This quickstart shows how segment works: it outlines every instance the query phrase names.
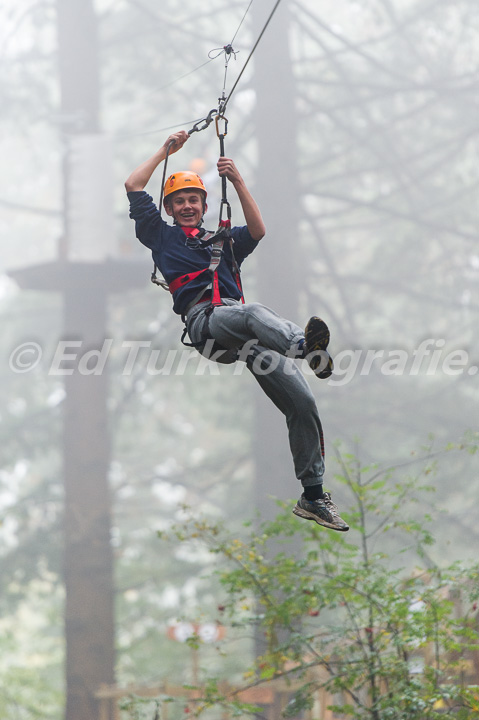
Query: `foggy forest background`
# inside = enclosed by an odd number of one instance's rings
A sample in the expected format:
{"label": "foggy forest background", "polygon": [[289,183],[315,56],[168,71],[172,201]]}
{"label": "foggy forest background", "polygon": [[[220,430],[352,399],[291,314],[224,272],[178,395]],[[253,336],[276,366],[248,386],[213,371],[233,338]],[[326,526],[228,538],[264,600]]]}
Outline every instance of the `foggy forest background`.
{"label": "foggy forest background", "polygon": [[[283,418],[265,399],[249,374],[227,366],[195,374],[198,358],[190,358],[184,373],[148,371],[148,360],[154,348],[160,370],[170,350],[189,353],[180,346],[181,322],[172,312],[169,295],[150,283],[150,253],[136,241],[123,184],[130,171],[154,152],[174,129],[188,129],[214,107],[223,87],[224,55],[210,61],[207,53],[230,42],[244,16],[233,45],[239,55],[228,64],[228,92],[272,9],[273,2],[248,2],[175,0],[66,0],[35,2],[5,0],[1,12],[0,317],[3,346],[1,363],[0,580],[0,684],[5,718],[58,717],[64,702],[65,628],[65,582],[75,542],[105,542],[115,611],[116,681],[148,684],[170,677],[189,680],[189,648],[167,639],[165,629],[177,617],[213,619],[218,598],[198,580],[205,559],[180,549],[172,555],[163,553],[155,532],[182,517],[182,502],[237,526],[256,515],[275,516],[274,498],[297,500],[300,489],[294,475]],[[343,510],[345,499],[335,480],[334,444],[368,464],[404,467],[404,473],[421,473],[421,457],[436,458],[435,495],[416,514],[432,513],[437,543],[431,555],[452,561],[477,554],[477,457],[443,450],[478,428],[479,208],[479,7],[474,0],[283,0],[229,104],[226,154],[234,159],[263,212],[268,234],[242,268],[246,299],[268,305],[302,326],[313,313],[324,317],[330,326],[337,373],[328,383],[309,377],[326,434],[326,484]],[[210,190],[206,227],[215,229],[221,187],[215,169],[219,147],[213,125],[169,159],[171,171],[192,167],[200,172]],[[104,374],[76,379],[50,371],[59,340],[85,340],[82,350],[102,347],[105,338],[112,341]],[[41,362],[29,373],[12,370],[14,349],[32,341],[42,348]],[[79,540],[67,535],[92,509],[95,531]],[[145,342],[130,372],[124,372],[130,346],[137,341]],[[417,371],[411,372],[416,350],[427,340],[428,352]],[[146,189],[158,200],[161,176],[159,169]],[[234,225],[243,221],[230,189]],[[234,674],[235,658],[227,655],[222,671]],[[81,547],[87,566],[96,545]]]}

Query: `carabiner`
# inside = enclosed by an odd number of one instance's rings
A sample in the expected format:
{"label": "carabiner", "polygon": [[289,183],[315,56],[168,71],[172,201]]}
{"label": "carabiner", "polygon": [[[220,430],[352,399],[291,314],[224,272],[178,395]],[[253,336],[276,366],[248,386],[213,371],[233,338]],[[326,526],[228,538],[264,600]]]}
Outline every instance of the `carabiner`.
{"label": "carabiner", "polygon": [[[210,125],[213,120],[213,118],[219,111],[215,108],[211,109],[206,118],[204,118],[195,123],[193,127],[188,131],[188,135],[191,135],[192,133],[201,131],[205,129]],[[203,123],[200,128],[200,123]]]}
{"label": "carabiner", "polygon": [[[226,117],[222,114],[221,115],[220,113],[216,115],[215,120],[216,130],[218,138],[223,138],[227,135],[227,131],[228,121]],[[219,123],[221,120],[224,121],[224,132],[220,134]]]}
{"label": "carabiner", "polygon": [[[227,199],[222,198],[220,202],[219,219],[219,226],[225,225],[229,227],[230,225],[232,215],[231,210],[231,206]],[[223,209],[226,205],[227,213],[227,221],[223,220]]]}

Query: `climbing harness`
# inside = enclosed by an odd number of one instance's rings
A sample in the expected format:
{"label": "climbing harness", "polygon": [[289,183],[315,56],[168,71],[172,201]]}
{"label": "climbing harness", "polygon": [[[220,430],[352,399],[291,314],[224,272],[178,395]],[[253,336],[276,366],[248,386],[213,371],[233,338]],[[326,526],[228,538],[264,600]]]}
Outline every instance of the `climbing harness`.
{"label": "climbing harness", "polygon": [[[233,239],[231,235],[231,206],[227,197],[227,177],[221,176],[222,196],[220,202],[218,228],[215,233],[209,233],[197,228],[191,231],[191,236],[199,239],[202,247],[211,246],[211,259],[208,267],[179,277],[168,284],[156,276],[157,266],[155,262],[151,281],[167,290],[172,294],[177,290],[201,275],[210,273],[210,284],[200,290],[199,296],[190,303],[190,307],[202,301],[208,288],[211,287],[210,304],[206,311],[208,318],[215,307],[222,304],[219,287],[218,269],[222,259],[225,242],[229,243],[233,273],[243,304],[244,298],[239,267],[235,259],[233,249]],[[224,140],[227,134],[228,121],[224,111],[275,12],[281,0],[277,0],[255,44],[249,54],[230,92],[226,96],[226,85],[228,66],[232,57],[236,60],[237,51],[233,49],[233,42],[253,1],[251,1],[231,42],[221,48],[216,48],[210,51],[209,56],[211,60],[224,53],[225,57],[225,68],[222,92],[218,100],[218,107],[211,109],[206,117],[195,122],[188,135],[205,130],[215,120],[216,132],[220,145],[220,157],[225,157]],[[168,157],[175,141],[171,141],[166,148],[159,206],[160,218],[164,195]],[[186,317],[182,315],[185,326],[181,340],[184,344],[196,347],[205,343],[189,343],[183,342],[187,332]]]}
{"label": "climbing harness", "polygon": [[[231,206],[227,197],[227,181],[224,175],[222,179],[222,196],[220,202],[218,229],[214,234],[207,233],[208,237],[203,236],[198,228],[191,234],[199,237],[202,247],[212,246],[210,266],[194,273],[189,273],[176,279],[169,284],[157,277],[157,267],[155,262],[151,278],[152,282],[173,293],[203,273],[210,272],[212,287],[211,306],[221,305],[221,301],[217,271],[222,258],[224,243],[228,241],[231,249],[232,267],[236,283],[240,292],[242,303],[244,299],[239,268],[234,257],[233,246],[233,240],[231,236]],[[216,117],[216,129],[220,144],[220,157],[225,157],[224,139],[227,133],[227,118],[214,109],[208,115],[205,119],[200,121],[190,130],[190,134],[206,128]],[[172,145],[173,140],[167,147],[164,164],[159,207],[160,215],[164,196],[168,156]],[[225,124],[220,128],[221,120]],[[222,217],[226,210],[226,218]]]}

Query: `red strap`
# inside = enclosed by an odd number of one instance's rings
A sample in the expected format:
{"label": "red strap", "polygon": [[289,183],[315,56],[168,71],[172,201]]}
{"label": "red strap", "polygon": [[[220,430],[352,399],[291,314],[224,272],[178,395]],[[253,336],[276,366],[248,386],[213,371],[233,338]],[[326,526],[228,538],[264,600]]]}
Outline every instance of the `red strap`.
{"label": "red strap", "polygon": [[[169,284],[169,290],[172,294],[177,290],[190,282],[203,273],[209,271],[211,268],[204,268],[204,269],[190,273],[188,273],[175,279]],[[219,288],[217,266],[212,275],[212,296],[211,303],[213,306],[222,304]],[[242,303],[245,304],[240,274],[235,262],[235,280],[240,293]],[[230,220],[225,220],[220,222],[220,225],[226,227],[230,226]]]}
{"label": "red strap", "polygon": [[[201,270],[186,274],[177,278],[170,283],[169,284],[169,291],[173,294],[176,290],[185,285],[209,269],[209,267]],[[213,277],[212,305],[222,305],[219,289],[218,274],[214,272]],[[245,303],[239,273],[235,273],[236,282],[241,295],[241,300],[243,304]]]}
{"label": "red strap", "polygon": [[243,304],[245,304],[245,301],[242,286],[240,274],[238,270],[236,270],[235,273],[235,278],[237,286],[240,292],[242,305]]}
{"label": "red strap", "polygon": [[213,306],[222,305],[219,288],[218,274],[216,270],[213,275],[212,282],[212,294],[211,303]]}
{"label": "red strap", "polygon": [[200,232],[199,228],[194,228],[181,226],[181,228],[185,234],[189,237],[196,237]]}
{"label": "red strap", "polygon": [[183,286],[187,284],[203,273],[209,270],[205,267],[204,269],[190,273],[188,273],[175,279],[169,283],[169,290],[172,294],[178,289]]}

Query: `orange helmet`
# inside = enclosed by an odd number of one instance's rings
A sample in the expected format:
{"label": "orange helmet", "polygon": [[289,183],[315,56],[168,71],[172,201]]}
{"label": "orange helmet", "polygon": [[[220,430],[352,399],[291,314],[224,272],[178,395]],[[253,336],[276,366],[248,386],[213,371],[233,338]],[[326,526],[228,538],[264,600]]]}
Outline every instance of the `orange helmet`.
{"label": "orange helmet", "polygon": [[194,188],[202,191],[206,200],[207,193],[203,182],[201,178],[197,173],[190,171],[183,171],[170,175],[168,179],[166,180],[164,190],[164,200],[173,193],[180,190]]}

